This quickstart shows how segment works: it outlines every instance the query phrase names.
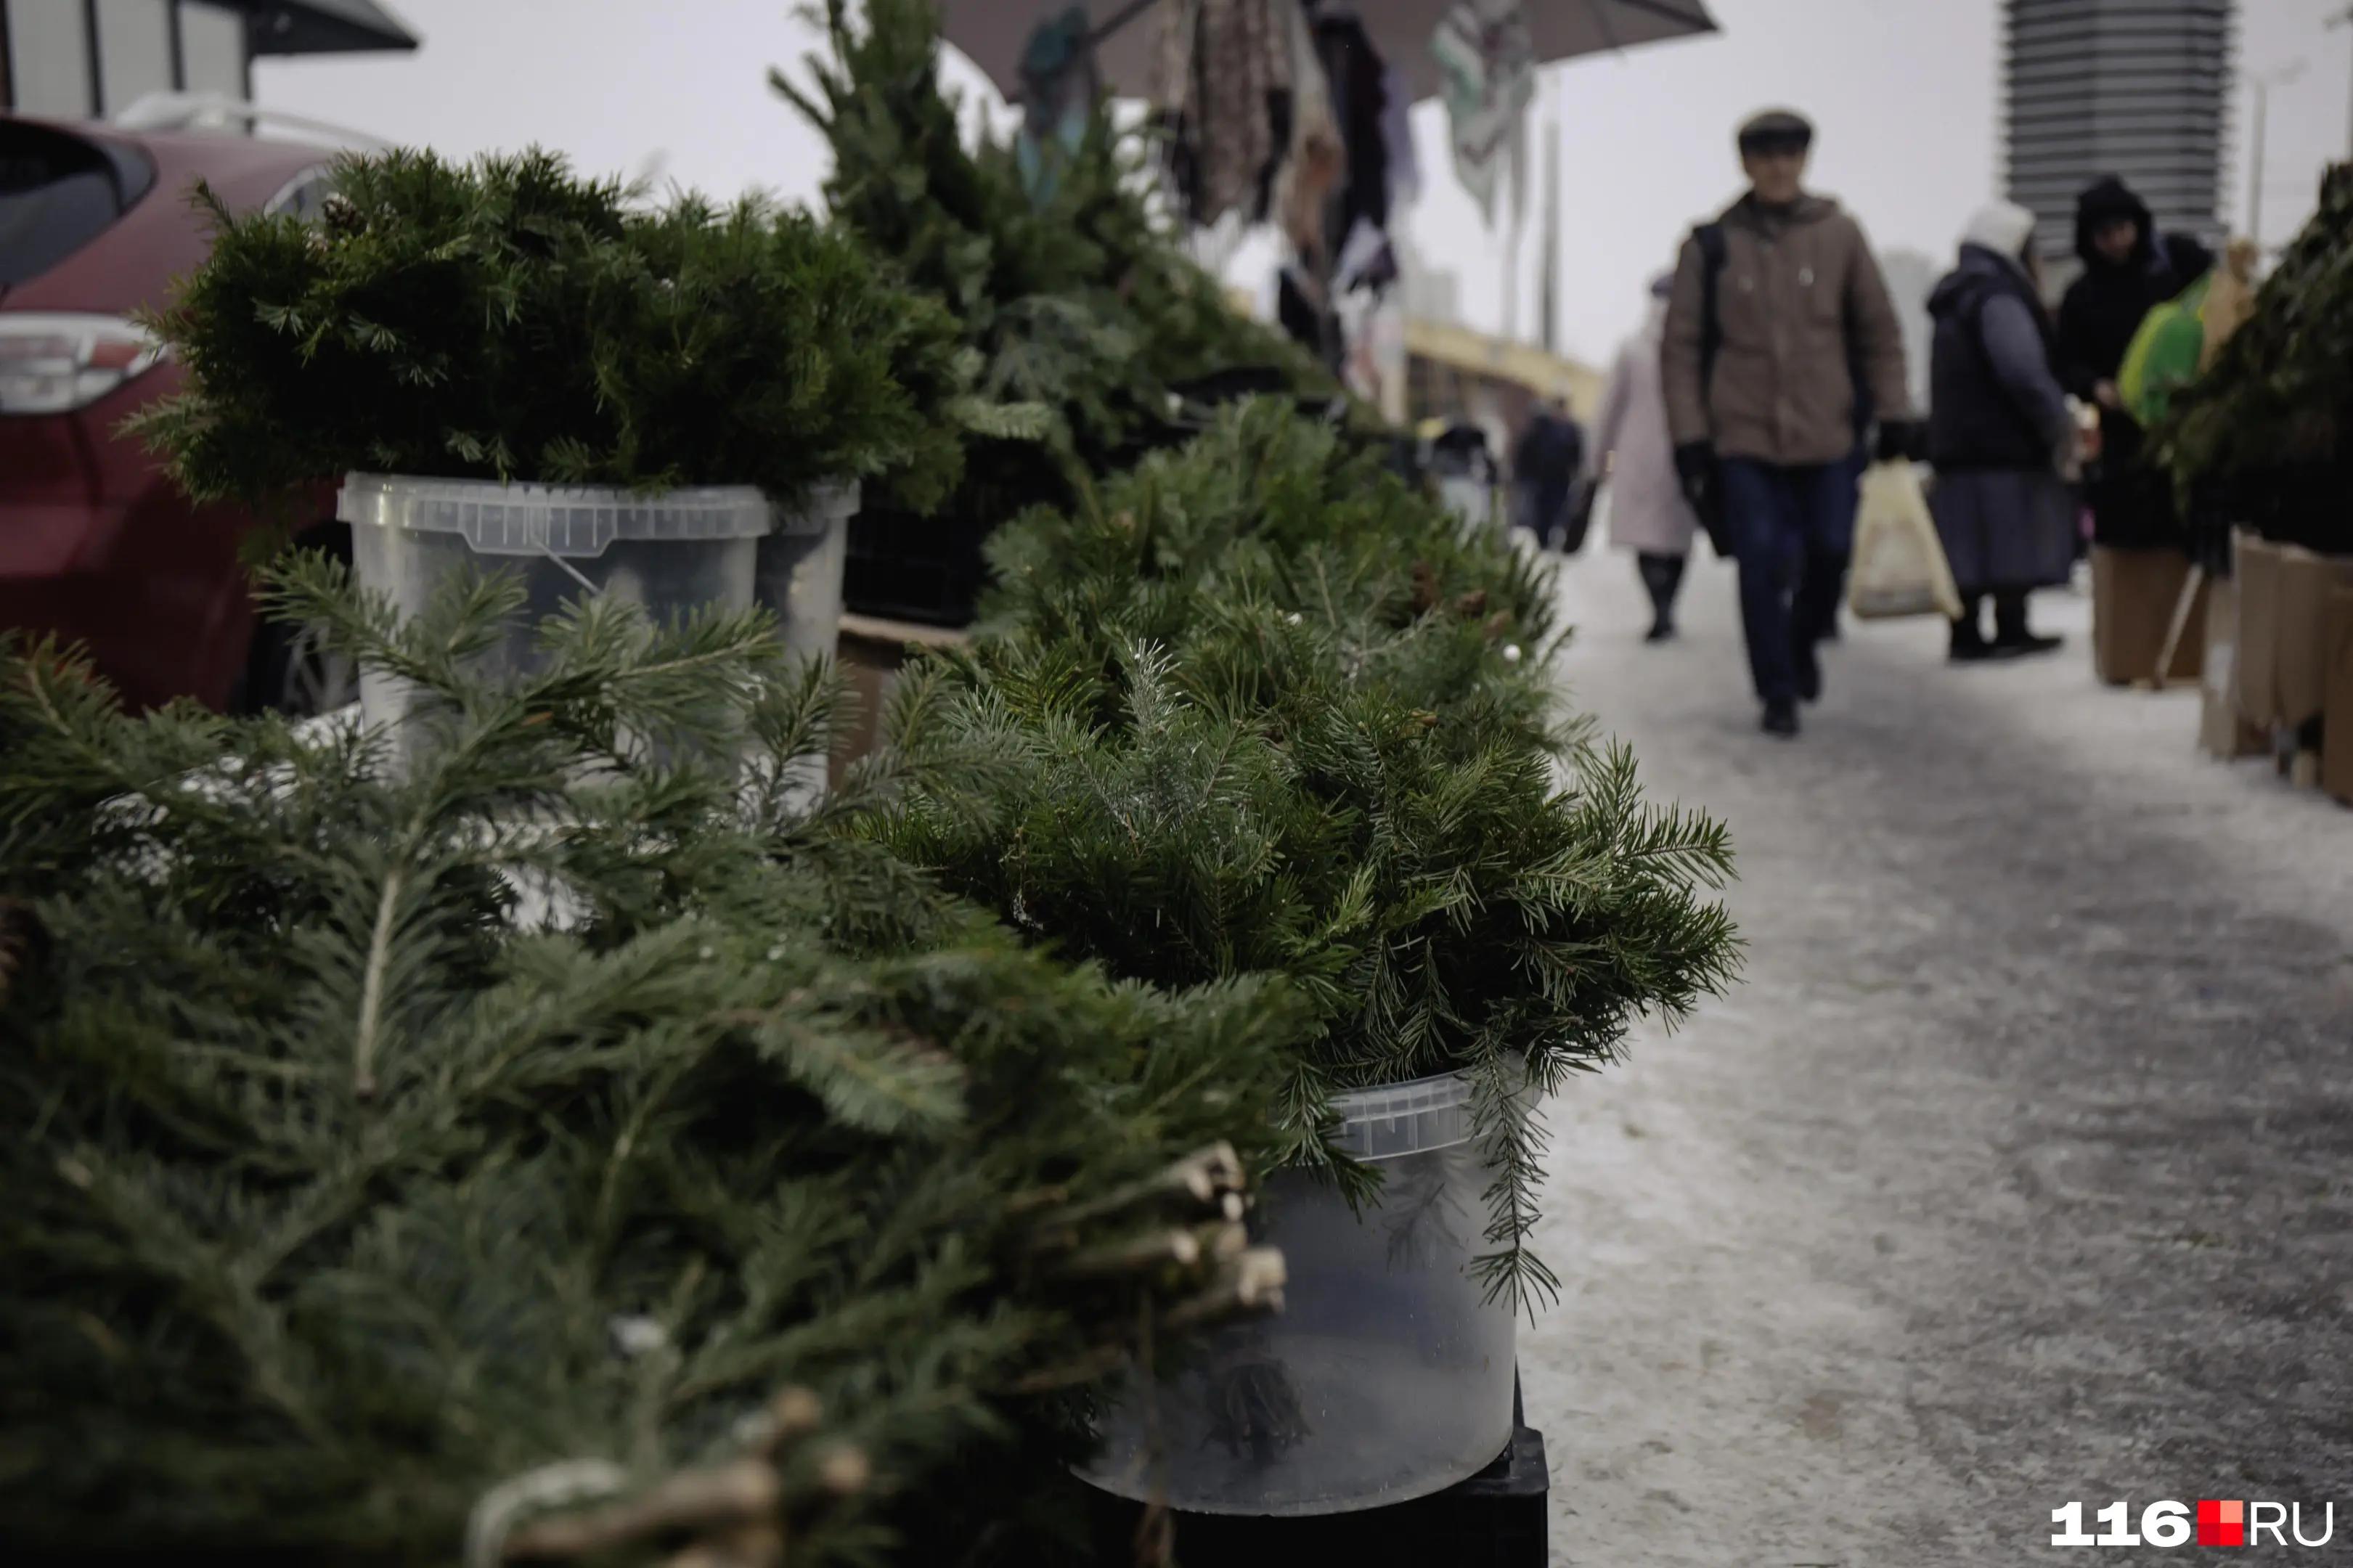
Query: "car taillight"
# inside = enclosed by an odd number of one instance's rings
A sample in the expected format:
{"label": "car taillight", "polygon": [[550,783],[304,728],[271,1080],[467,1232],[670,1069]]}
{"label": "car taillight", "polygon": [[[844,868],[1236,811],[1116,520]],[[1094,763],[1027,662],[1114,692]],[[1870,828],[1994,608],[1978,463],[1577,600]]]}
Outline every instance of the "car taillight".
{"label": "car taillight", "polygon": [[91,314],[0,312],[0,416],[50,415],[75,411],[91,405],[156,364],[165,351],[142,326],[124,319]]}

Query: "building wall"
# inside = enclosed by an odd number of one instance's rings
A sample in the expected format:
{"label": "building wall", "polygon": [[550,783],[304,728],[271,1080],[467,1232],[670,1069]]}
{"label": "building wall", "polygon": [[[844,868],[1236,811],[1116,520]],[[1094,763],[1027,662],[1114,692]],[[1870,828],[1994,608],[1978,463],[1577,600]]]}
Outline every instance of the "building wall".
{"label": "building wall", "polygon": [[1404,225],[1391,231],[1390,243],[1399,273],[1398,289],[1406,315],[1412,319],[1451,324],[1460,321],[1459,279],[1452,270],[1432,267],[1412,243]]}
{"label": "building wall", "polygon": [[148,93],[167,90],[216,94],[241,100],[250,96],[246,25],[242,12],[207,0],[0,0],[0,107],[36,116],[61,119],[103,118],[118,114]]}
{"label": "building wall", "polygon": [[2073,205],[2078,192],[2103,174],[2118,174],[2150,205],[2160,229],[2187,229],[2212,239],[2220,237],[2223,161],[2227,144],[2236,0],[2005,0],[2006,157],[2010,196],[2038,215],[2037,245],[2045,258],[2060,261],[2072,255]]}

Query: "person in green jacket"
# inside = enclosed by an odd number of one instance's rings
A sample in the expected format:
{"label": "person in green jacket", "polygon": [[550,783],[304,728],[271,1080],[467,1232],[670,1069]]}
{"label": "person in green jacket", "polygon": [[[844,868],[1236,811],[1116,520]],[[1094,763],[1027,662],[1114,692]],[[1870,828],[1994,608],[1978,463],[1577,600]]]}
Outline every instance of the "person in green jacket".
{"label": "person in green jacket", "polygon": [[2213,252],[2189,235],[2168,235],[2163,242],[2170,271],[2186,285],[2175,295],[2154,305],[2143,319],[2127,347],[2116,378],[2117,395],[2126,412],[2146,430],[2162,418],[2173,393],[2194,379],[2199,373],[2205,342],[2204,307],[2214,275]]}

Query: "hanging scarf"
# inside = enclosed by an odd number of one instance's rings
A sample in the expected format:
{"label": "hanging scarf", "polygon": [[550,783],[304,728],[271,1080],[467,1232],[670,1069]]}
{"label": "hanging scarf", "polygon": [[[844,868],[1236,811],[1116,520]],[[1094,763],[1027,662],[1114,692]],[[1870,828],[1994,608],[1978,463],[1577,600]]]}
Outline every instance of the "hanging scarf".
{"label": "hanging scarf", "polygon": [[1021,60],[1024,121],[1016,141],[1016,160],[1021,181],[1033,204],[1042,206],[1052,200],[1063,167],[1083,143],[1100,90],[1100,79],[1090,38],[1091,23],[1083,6],[1071,5],[1058,17],[1040,24],[1033,33]]}
{"label": "hanging scarf", "polygon": [[1412,99],[1408,79],[1400,68],[1393,65],[1386,68],[1383,78],[1384,107],[1381,129],[1388,157],[1390,204],[1393,210],[1412,205],[1418,199],[1421,185],[1420,167],[1412,134],[1410,116]]}
{"label": "hanging scarf", "polygon": [[1514,151],[1525,145],[1525,120],[1535,89],[1535,58],[1522,0],[1460,0],[1442,17],[1430,44],[1448,113],[1455,169],[1460,182],[1479,205],[1484,220],[1493,223],[1498,174],[1508,161],[1514,171],[1514,206],[1517,208],[1524,180]]}
{"label": "hanging scarf", "polygon": [[1167,0],[1155,80],[1155,96],[1174,134],[1171,165],[1188,218],[1206,227],[1239,205],[1254,218],[1261,208],[1268,182],[1284,149],[1278,137],[1277,109],[1289,102],[1293,88],[1292,55],[1280,9],[1296,9],[1296,0]]}
{"label": "hanging scarf", "polygon": [[1346,176],[1346,148],[1303,6],[1287,5],[1287,47],[1292,58],[1301,63],[1293,74],[1290,134],[1271,193],[1268,216],[1289,241],[1316,284],[1319,306],[1329,302],[1321,296],[1332,250],[1342,237],[1328,232],[1326,204]]}

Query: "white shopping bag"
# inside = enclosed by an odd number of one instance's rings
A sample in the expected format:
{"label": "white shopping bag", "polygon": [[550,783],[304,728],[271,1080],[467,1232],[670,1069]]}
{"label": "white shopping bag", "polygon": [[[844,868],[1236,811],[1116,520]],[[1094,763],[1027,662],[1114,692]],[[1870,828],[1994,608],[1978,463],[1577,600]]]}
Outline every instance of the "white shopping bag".
{"label": "white shopping bag", "polygon": [[1848,609],[1859,620],[1935,614],[1952,619],[1962,614],[1962,604],[1915,468],[1906,461],[1873,464],[1860,480],[1856,532],[1849,579]]}

